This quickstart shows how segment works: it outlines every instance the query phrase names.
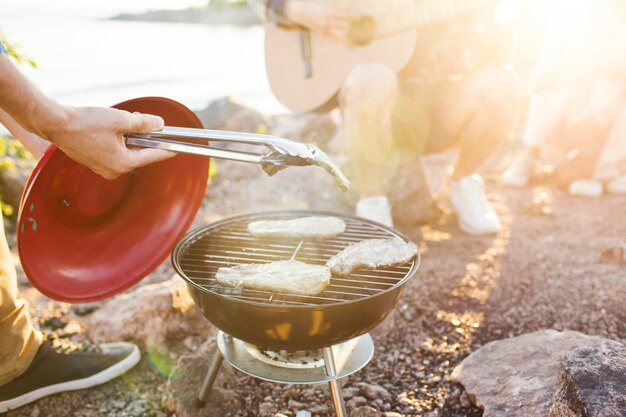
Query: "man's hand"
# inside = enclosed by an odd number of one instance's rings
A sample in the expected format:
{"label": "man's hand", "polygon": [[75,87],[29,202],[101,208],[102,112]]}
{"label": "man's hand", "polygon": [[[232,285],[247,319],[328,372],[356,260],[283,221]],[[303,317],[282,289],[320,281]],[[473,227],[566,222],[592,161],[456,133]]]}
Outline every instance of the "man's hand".
{"label": "man's hand", "polygon": [[20,125],[23,130],[55,144],[70,157],[108,179],[113,179],[136,168],[174,156],[175,154],[162,150],[154,149],[131,150],[126,147],[123,135],[127,133],[142,133],[162,129],[164,122],[160,117],[150,115],[136,114],[109,108],[74,108],[61,105],[48,98],[23,75],[17,69],[6,56],[0,54],[0,109],[3,110],[4,119],[10,119]]}
{"label": "man's hand", "polygon": [[107,179],[113,179],[136,168],[172,157],[174,153],[156,149],[145,149],[133,150],[126,147],[124,137],[124,133],[145,133],[163,128],[164,123],[163,119],[157,116],[136,113],[132,114],[125,111],[108,108],[78,108],[64,107],[65,116],[60,124],[50,122],[46,125],[37,127],[48,140],[56,145],[71,158],[89,168]]}
{"label": "man's hand", "polygon": [[349,35],[351,24],[363,16],[361,14],[340,6],[310,1],[295,1],[291,0],[286,3],[285,14],[287,19],[312,31],[343,41],[345,41]]}

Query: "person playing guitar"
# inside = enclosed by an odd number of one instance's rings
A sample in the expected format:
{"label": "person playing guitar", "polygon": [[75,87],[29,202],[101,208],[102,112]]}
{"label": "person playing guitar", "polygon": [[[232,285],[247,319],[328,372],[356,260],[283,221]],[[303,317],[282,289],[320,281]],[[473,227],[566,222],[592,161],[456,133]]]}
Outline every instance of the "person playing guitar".
{"label": "person playing guitar", "polygon": [[[392,222],[390,203],[385,194],[397,169],[426,153],[439,152],[454,146],[458,146],[458,157],[450,173],[445,190],[462,230],[475,235],[497,233],[501,228],[500,219],[487,200],[483,181],[477,171],[505,138],[513,125],[520,96],[518,79],[506,63],[512,47],[512,35],[509,29],[496,23],[494,17],[495,3],[490,0],[403,0],[401,10],[394,10],[395,0],[384,3],[386,8],[382,17],[373,16],[373,20],[392,21],[395,12],[400,20],[412,12],[408,7],[420,6],[421,19],[416,26],[412,56],[402,68],[395,68],[371,56],[353,65],[342,77],[335,101],[340,106],[347,146],[361,200],[356,205],[356,214],[391,226]],[[296,27],[347,46],[345,56],[357,47],[351,37],[355,24],[363,19],[365,1],[289,0],[251,0],[276,27]],[[311,84],[321,70],[309,65],[306,76]],[[340,54],[325,65],[338,68],[344,54]],[[424,175],[419,163],[413,175]],[[431,7],[433,19],[425,18]],[[315,43],[307,53],[316,52]],[[266,40],[266,48],[273,46]]]}

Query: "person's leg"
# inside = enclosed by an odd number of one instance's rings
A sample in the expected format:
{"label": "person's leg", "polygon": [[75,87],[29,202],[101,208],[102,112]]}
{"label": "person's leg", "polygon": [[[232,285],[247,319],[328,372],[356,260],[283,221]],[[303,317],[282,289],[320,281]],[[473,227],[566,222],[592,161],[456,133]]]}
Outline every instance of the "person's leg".
{"label": "person's leg", "polygon": [[354,171],[355,185],[360,194],[361,200],[357,205],[357,214],[384,223],[391,225],[390,207],[384,192],[385,186],[398,167],[398,154],[394,141],[392,129],[392,117],[398,92],[398,81],[394,71],[382,64],[376,63],[358,64],[348,76],[342,88],[340,101],[349,156]]}
{"label": "person's leg", "polygon": [[[0,387],[17,377],[27,370],[34,358],[42,342],[42,334],[33,328],[27,305],[24,300],[17,298],[17,290],[16,273],[4,232],[4,226],[0,224],[0,351]],[[3,221],[0,213],[0,223]]]}
{"label": "person's leg", "polygon": [[[460,228],[469,234],[488,234],[500,231],[500,223],[496,214],[487,202],[484,191],[484,184],[477,171],[494,152],[506,137],[513,125],[520,97],[520,90],[516,76],[506,68],[485,70],[458,83],[446,86],[434,109],[433,116],[434,142],[440,138],[444,141],[454,140],[459,146],[458,156],[450,178],[449,197],[458,219]],[[429,144],[429,150],[436,149],[438,143]]]}
{"label": "person's leg", "polygon": [[486,70],[469,77],[462,81],[458,85],[447,89],[443,100],[439,103],[437,119],[439,123],[439,131],[447,137],[453,138],[459,147],[459,153],[451,177],[453,181],[476,173],[479,169],[505,139],[513,126],[520,98],[520,89],[515,74],[509,70],[504,68]]}
{"label": "person's leg", "polygon": [[505,171],[502,176],[502,180],[505,185],[520,187],[527,185],[533,175],[542,148],[565,118],[568,111],[568,105],[571,100],[571,95],[569,91],[561,90],[548,90],[533,95],[530,100],[525,127],[522,138],[525,148],[521,155]]}

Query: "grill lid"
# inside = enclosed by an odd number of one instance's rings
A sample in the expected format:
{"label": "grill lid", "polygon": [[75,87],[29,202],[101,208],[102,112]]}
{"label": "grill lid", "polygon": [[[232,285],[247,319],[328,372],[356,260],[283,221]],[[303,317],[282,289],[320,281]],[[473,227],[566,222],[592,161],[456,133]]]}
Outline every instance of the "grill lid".
{"label": "grill lid", "polygon": [[[203,291],[247,303],[293,307],[306,307],[325,306],[356,301],[382,294],[401,284],[415,274],[419,265],[419,255],[412,261],[403,265],[372,270],[360,269],[348,276],[339,277],[333,276],[330,285],[318,295],[300,295],[267,291],[224,287],[216,283],[215,274],[220,267],[230,267],[245,263],[266,263],[283,260],[294,259],[311,264],[324,265],[332,257],[351,244],[367,239],[395,238],[408,241],[406,237],[388,227],[357,217],[325,212],[303,211],[282,211],[244,215],[223,220],[192,232],[179,242],[172,254],[172,263],[179,274],[191,284]],[[346,224],[346,231],[335,238],[318,241],[314,240],[280,239],[263,239],[252,236],[246,228],[249,223],[260,220],[282,220],[315,215],[340,217]]]}

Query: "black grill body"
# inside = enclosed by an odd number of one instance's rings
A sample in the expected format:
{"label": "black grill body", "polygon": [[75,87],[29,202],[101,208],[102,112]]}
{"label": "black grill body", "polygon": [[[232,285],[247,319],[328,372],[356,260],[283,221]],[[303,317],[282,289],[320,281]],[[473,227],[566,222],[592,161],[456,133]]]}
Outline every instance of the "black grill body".
{"label": "black grill body", "polygon": [[[330,286],[317,296],[305,296],[244,289],[223,287],[216,283],[215,274],[220,267],[249,263],[262,263],[290,259],[295,254],[295,259],[308,263],[321,265],[348,245],[365,239],[393,237],[408,241],[406,237],[393,229],[361,218],[324,212],[304,211],[281,211],[246,215],[228,218],[191,232],[180,241],[172,253],[172,262],[179,275],[185,279],[193,298],[206,317],[217,327],[228,334],[257,346],[275,349],[297,350],[316,349],[334,345],[364,334],[382,322],[395,306],[405,283],[416,274],[419,264],[419,255],[411,262],[401,266],[371,270],[358,270],[346,277],[332,277]],[[257,239],[248,233],[247,224],[259,220],[280,220],[314,215],[328,215],[342,218],[347,224],[346,232],[335,238],[321,241],[307,240]]]}

